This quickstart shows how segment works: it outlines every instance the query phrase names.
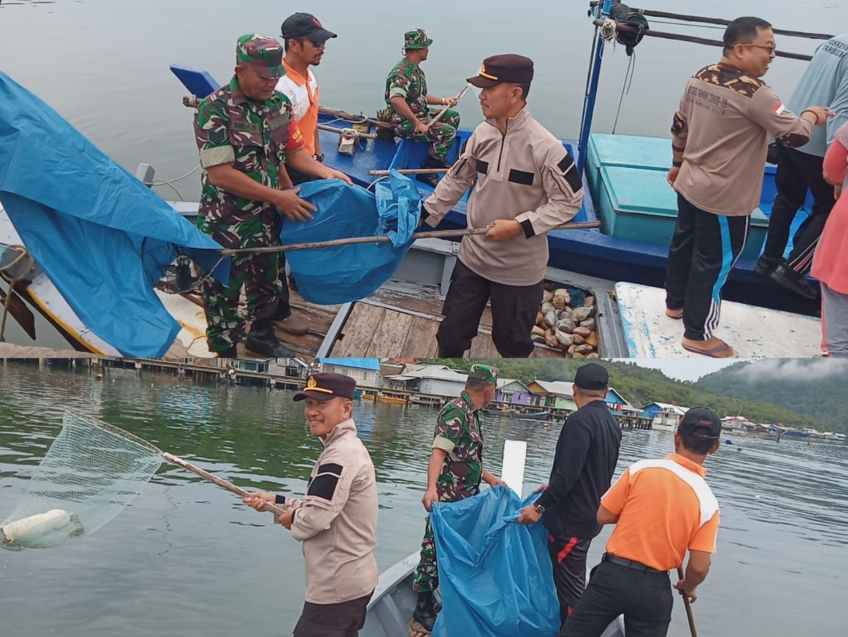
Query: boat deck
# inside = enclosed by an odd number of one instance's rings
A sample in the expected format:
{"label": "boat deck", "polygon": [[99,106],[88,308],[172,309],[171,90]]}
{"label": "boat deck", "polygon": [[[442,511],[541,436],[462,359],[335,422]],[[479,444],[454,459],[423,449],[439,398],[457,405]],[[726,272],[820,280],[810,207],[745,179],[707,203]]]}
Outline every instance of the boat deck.
{"label": "boat deck", "polygon": [[[821,323],[819,319],[725,300],[721,306],[721,321],[714,335],[732,346],[740,358],[789,358],[812,357],[821,352]],[[619,282],[616,286],[616,294],[628,351],[631,358],[696,358],[701,357],[682,348],[683,322],[665,317],[665,293],[663,289]]]}

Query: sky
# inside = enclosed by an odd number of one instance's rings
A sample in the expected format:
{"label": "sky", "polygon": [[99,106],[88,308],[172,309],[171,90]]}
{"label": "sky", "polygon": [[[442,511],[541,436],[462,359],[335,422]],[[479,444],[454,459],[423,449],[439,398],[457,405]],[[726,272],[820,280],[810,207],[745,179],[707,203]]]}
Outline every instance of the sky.
{"label": "sky", "polygon": [[722,359],[704,358],[693,359],[685,358],[679,359],[619,359],[619,362],[625,362],[634,363],[641,367],[657,369],[661,371],[670,378],[683,381],[696,381],[701,377],[733,364],[741,361],[737,358]]}

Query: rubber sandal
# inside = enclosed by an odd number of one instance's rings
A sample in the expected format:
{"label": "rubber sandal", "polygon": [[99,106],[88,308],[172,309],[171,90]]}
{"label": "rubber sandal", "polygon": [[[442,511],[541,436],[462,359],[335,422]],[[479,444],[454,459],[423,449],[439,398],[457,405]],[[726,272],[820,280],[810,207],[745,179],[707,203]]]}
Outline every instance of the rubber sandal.
{"label": "rubber sandal", "polygon": [[683,316],[683,311],[678,315],[672,315],[668,314],[668,310],[666,310],[665,316],[674,320],[682,320]]}
{"label": "rubber sandal", "polygon": [[[688,351],[697,354],[713,358],[737,358],[738,356],[731,346],[722,342],[722,344],[708,350],[702,350],[689,346],[683,342],[682,344],[683,348]],[[716,355],[729,349],[732,353],[732,355],[728,357],[718,356]]]}

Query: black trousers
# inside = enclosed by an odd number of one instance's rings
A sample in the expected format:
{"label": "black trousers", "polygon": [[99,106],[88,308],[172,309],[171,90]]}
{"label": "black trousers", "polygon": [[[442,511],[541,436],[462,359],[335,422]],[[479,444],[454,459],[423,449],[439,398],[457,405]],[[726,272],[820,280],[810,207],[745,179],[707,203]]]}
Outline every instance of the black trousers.
{"label": "black trousers", "polygon": [[543,296],[543,281],[529,286],[512,286],[495,283],[476,274],[458,259],[452,274],[450,285],[442,310],[444,316],[437,333],[440,358],[461,358],[471,346],[472,339],[477,336],[479,323],[488,301],[491,301],[492,315],[492,340],[502,358],[526,358],[533,352],[534,344],[530,337]]}
{"label": "black trousers", "polygon": [[667,573],[647,572],[638,571],[604,561],[593,569],[590,581],[580,600],[565,625],[559,637],[599,637],[610,623],[620,615],[624,615],[626,637],[666,637],[670,622],[673,600],[672,587]]}
{"label": "black trousers", "polygon": [[684,337],[694,340],[708,340],[719,323],[721,298],[721,291],[733,266],[744,248],[749,232],[750,216],[727,217],[707,212],[695,207],[678,193],[678,215],[667,261],[666,288],[667,293],[666,304],[669,310],[683,310]]}
{"label": "black trousers", "polygon": [[781,258],[788,242],[790,229],[795,216],[804,203],[809,189],[813,193],[814,203],[811,214],[796,231],[793,247],[787,260],[787,266],[804,276],[810,271],[815,250],[829,214],[835,203],[834,188],[823,179],[823,158],[785,147],[777,144],[778,166],[776,176],[777,195],[773,205],[763,257]]}
{"label": "black trousers", "polygon": [[584,540],[574,537],[548,535],[548,549],[553,568],[554,581],[560,606],[560,613],[561,625],[565,623],[568,616],[572,613],[586,586],[586,559],[591,540]]}
{"label": "black trousers", "polygon": [[294,630],[293,637],[357,637],[358,632],[365,624],[367,606],[372,596],[373,592],[366,596],[346,602],[335,604],[322,605],[305,602],[301,616]]}

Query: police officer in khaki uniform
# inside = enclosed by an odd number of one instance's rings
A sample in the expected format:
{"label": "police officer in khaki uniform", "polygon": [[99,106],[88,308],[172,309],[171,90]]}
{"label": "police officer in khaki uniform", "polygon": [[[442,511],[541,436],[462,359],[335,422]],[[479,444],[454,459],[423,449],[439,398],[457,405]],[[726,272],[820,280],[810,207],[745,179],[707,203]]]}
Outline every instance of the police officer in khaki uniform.
{"label": "police officer in khaki uniform", "polygon": [[285,507],[286,511],[277,521],[291,531],[293,538],[302,542],[306,566],[307,588],[303,612],[294,630],[294,637],[355,637],[364,624],[367,605],[378,582],[379,574],[375,557],[378,502],[375,472],[369,453],[358,436],[352,416],[355,381],[347,376],[331,373],[318,373],[309,377],[304,391],[295,395],[294,401],[306,401],[305,414],[311,433],[320,439],[325,447],[313,468],[305,499],[299,500],[263,492],[253,494],[244,500],[250,506],[261,511],[267,501]]}
{"label": "police officer in khaki uniform", "polygon": [[491,301],[493,325],[492,339],[499,353],[506,358],[528,357],[534,349],[531,333],[542,298],[544,277],[548,259],[547,231],[574,218],[582,204],[582,181],[574,161],[560,141],[532,118],[525,103],[534,72],[532,60],[512,54],[487,58],[477,76],[468,79],[469,83],[482,89],[479,102],[486,120],[476,128],[462,154],[424,204],[423,221],[434,228],[471,187],[467,211],[468,227],[489,227],[487,234],[463,237],[442,313],[445,317],[437,333],[440,358],[462,357],[477,334],[479,321],[487,303]]}

